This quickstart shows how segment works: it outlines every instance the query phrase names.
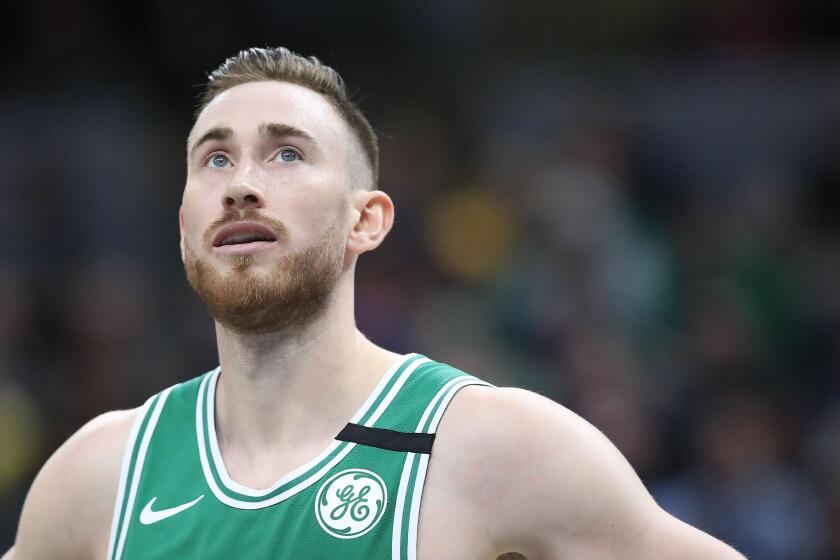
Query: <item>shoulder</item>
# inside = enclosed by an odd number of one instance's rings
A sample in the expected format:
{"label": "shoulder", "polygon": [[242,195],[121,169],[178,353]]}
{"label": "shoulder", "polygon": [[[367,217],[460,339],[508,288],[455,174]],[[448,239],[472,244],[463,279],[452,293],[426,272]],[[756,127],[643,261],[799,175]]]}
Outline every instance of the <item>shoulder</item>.
{"label": "shoulder", "polygon": [[595,446],[612,446],[597,429],[567,408],[541,395],[525,389],[469,386],[460,390],[452,400],[439,426],[434,449],[436,455],[452,458],[454,466],[459,465],[470,471],[480,484],[516,482],[523,475],[530,475],[544,463],[554,469],[562,467],[569,475],[572,468],[592,455]]}
{"label": "shoulder", "polygon": [[610,558],[641,557],[653,559],[677,557],[692,558],[742,558],[725,545],[668,515],[657,505],[625,458],[600,431],[572,411],[547,398],[528,390],[512,388],[465,387],[453,400],[439,427],[433,452],[439,480],[469,514],[480,520],[479,530],[494,537],[497,550],[518,550],[530,557],[553,557],[557,556]]}
{"label": "shoulder", "polygon": [[600,436],[600,432],[567,408],[541,395],[525,389],[476,386],[466,386],[456,394],[443,417],[437,438],[442,447],[452,446],[462,451],[458,455],[468,455],[479,460],[493,459],[503,460],[514,466],[526,455],[529,462],[533,461],[534,456],[559,445],[566,448],[567,456],[572,455],[581,450],[580,443],[590,444]]}
{"label": "shoulder", "polygon": [[15,559],[44,558],[88,558],[102,556],[106,548],[125,446],[135,420],[140,412],[140,408],[108,412],[91,420],[74,434],[52,455],[39,472],[27,496],[21,517],[15,548]]}
{"label": "shoulder", "polygon": [[[538,527],[539,517],[534,517],[545,500],[560,501],[552,523],[562,527],[568,525],[561,517],[567,512],[581,513],[580,508],[594,507],[593,496],[587,492],[586,476],[594,476],[591,466],[583,464],[591,460],[591,447],[603,445],[606,440],[596,429],[568,409],[541,395],[524,389],[469,386],[460,390],[452,400],[437,430],[429,476],[431,482],[444,486],[443,492],[464,514],[481,523],[480,532],[499,540],[493,544],[495,550],[522,550],[522,540],[532,532],[557,533],[554,527]],[[616,460],[610,455],[608,461]]]}

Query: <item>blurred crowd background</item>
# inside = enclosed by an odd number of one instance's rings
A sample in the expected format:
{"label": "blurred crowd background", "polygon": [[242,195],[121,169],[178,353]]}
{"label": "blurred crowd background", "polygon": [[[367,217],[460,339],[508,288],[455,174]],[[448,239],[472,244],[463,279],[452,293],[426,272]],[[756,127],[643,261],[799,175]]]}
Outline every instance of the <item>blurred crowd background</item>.
{"label": "blurred crowd background", "polygon": [[204,74],[243,47],[284,45],[337,67],[381,136],[382,186],[398,208],[395,228],[381,249],[362,258],[357,271],[357,317],[362,332],[395,351],[417,351],[500,384],[525,386],[567,405],[604,431],[630,460],[663,508],[759,559],[840,559],[840,2],[764,0],[534,2],[466,1],[293,3],[200,1],[128,3],[47,0],[8,6],[0,25],[3,62],[0,114],[0,552],[11,545],[23,497],[42,462],[85,421],[107,410],[139,406],[151,393],[216,367],[217,357],[211,319],[185,280],[179,255],[177,215],[185,174],[185,141]]}

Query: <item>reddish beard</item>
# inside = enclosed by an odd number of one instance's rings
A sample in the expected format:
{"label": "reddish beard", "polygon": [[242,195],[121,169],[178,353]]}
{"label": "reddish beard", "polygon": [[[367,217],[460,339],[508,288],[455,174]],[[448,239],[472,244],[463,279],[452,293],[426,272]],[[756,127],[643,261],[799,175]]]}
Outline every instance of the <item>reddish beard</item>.
{"label": "reddish beard", "polygon": [[[341,275],[344,261],[344,245],[340,230],[337,226],[315,244],[297,252],[282,256],[266,275],[254,273],[252,265],[257,259],[253,254],[224,256],[233,262],[232,270],[225,275],[207,259],[200,258],[185,241],[185,270],[189,283],[208,307],[212,316],[225,327],[242,334],[263,334],[297,328],[310,322],[322,312]],[[264,219],[251,220],[270,226],[278,234],[276,242],[281,243],[287,239],[285,229]],[[235,220],[223,218],[207,229],[209,234],[217,225],[241,219],[237,213]]]}

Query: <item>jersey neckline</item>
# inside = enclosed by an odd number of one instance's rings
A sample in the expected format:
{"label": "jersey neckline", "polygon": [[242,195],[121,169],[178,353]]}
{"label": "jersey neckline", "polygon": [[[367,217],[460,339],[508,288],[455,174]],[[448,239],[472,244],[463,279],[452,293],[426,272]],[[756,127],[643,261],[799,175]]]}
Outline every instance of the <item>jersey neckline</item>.
{"label": "jersey neckline", "polygon": [[[256,509],[270,506],[296,494],[316,482],[351,451],[356,443],[334,440],[317,457],[280,477],[272,486],[264,489],[254,489],[238,483],[229,476],[219,449],[215,426],[215,391],[221,371],[220,366],[205,375],[200,384],[196,406],[196,428],[200,461],[208,485],[216,497],[225,504],[242,509]],[[417,367],[431,360],[418,354],[410,353],[399,357],[384,374],[367,398],[349,422],[371,427],[384,412],[406,380]]]}

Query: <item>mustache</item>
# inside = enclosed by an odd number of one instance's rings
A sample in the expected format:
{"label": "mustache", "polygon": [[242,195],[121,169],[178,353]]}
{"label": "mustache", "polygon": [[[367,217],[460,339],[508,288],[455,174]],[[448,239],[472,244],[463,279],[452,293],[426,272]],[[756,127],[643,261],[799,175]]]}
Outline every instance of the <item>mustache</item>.
{"label": "mustache", "polygon": [[226,210],[223,214],[209,225],[203,236],[203,241],[205,245],[211,245],[216,232],[222,227],[231,223],[244,222],[256,223],[264,226],[270,229],[276,237],[278,242],[286,241],[289,235],[286,226],[280,221],[260,215],[254,208],[248,208],[244,211],[233,209]]}

